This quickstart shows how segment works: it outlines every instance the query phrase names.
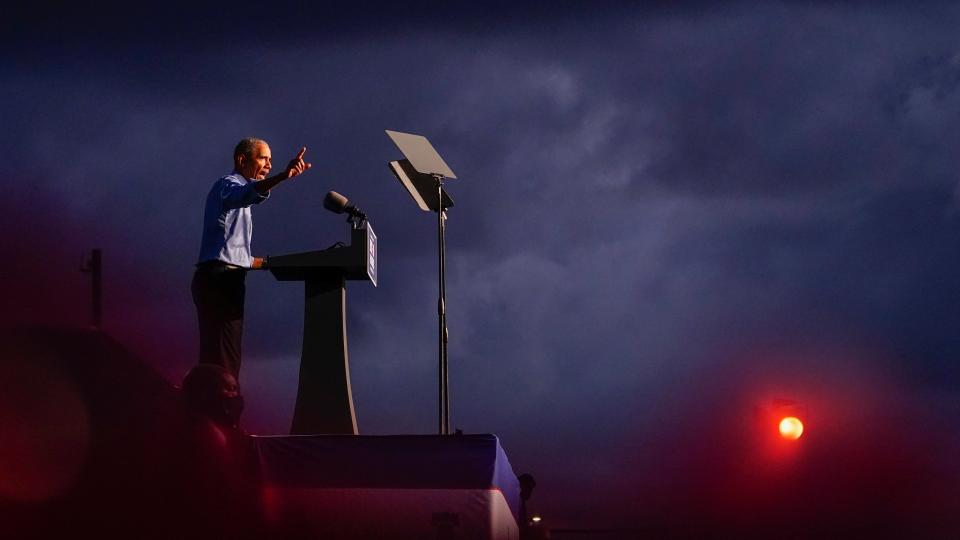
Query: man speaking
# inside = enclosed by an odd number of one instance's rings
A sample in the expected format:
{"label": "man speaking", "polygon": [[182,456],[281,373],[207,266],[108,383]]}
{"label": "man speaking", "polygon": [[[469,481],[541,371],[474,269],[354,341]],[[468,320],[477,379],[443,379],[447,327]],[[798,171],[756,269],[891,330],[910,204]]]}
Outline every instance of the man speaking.
{"label": "man speaking", "polygon": [[272,177],[267,176],[272,169],[271,150],[265,141],[255,138],[245,138],[238,143],[233,154],[234,169],[232,173],[222,177],[215,182],[206,199],[200,253],[191,288],[198,315],[200,338],[199,362],[220,365],[239,379],[245,291],[245,275],[248,270],[262,267],[264,259],[251,256],[252,221],[251,206],[267,199],[272,188],[301,174],[312,166],[303,159],[306,150],[304,146],[282,172]]}

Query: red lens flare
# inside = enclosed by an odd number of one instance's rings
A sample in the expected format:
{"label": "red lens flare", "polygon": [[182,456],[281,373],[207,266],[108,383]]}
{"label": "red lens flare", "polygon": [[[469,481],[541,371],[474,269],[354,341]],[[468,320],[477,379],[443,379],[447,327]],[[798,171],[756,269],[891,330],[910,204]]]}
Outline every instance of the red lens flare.
{"label": "red lens flare", "polygon": [[782,438],[792,440],[796,440],[802,435],[804,428],[803,423],[796,417],[790,416],[782,419],[779,424],[779,432]]}

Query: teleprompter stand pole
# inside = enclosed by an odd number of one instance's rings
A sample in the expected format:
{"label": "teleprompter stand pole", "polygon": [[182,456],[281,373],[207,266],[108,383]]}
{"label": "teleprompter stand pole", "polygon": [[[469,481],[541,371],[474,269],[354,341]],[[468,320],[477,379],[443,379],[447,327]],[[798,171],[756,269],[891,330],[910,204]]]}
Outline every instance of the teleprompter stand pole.
{"label": "teleprompter stand pole", "polygon": [[[443,207],[437,210],[438,218],[439,288],[438,310],[439,338],[439,402],[439,434],[450,434],[450,408],[448,358],[448,329],[446,317],[445,292],[445,230],[446,212]],[[434,175],[437,184],[438,194],[438,200],[442,200],[443,190],[443,177],[439,175]]]}

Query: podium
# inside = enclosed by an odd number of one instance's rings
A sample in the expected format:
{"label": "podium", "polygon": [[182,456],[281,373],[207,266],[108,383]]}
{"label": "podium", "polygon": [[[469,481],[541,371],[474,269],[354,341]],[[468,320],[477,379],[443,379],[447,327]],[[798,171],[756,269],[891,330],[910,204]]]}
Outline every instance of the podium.
{"label": "podium", "polygon": [[303,281],[305,289],[303,342],[297,396],[290,434],[358,434],[350,381],[348,347],[346,328],[346,280],[369,281],[377,285],[376,236],[370,224],[364,220],[351,229],[351,245],[337,246],[323,250],[268,257],[264,266],[280,281]]}

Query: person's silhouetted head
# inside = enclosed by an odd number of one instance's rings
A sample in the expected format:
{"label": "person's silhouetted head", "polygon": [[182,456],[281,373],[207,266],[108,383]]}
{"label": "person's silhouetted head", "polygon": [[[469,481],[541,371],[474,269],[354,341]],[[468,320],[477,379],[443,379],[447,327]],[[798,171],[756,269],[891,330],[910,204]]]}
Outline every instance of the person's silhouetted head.
{"label": "person's silhouetted head", "polygon": [[525,473],[517,476],[520,486],[520,495],[522,500],[527,501],[531,496],[536,484],[534,477],[530,473]]}
{"label": "person's silhouetted head", "polygon": [[190,370],[183,380],[182,389],[187,405],[197,413],[207,416],[217,424],[232,427],[237,427],[244,403],[236,378],[224,367],[213,364],[199,364]]}

